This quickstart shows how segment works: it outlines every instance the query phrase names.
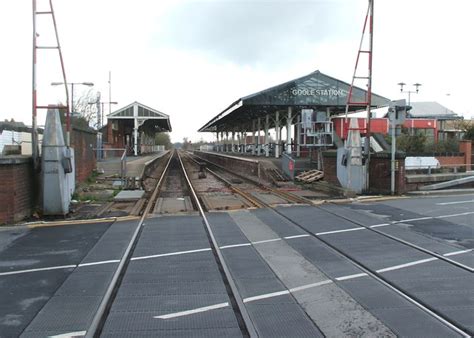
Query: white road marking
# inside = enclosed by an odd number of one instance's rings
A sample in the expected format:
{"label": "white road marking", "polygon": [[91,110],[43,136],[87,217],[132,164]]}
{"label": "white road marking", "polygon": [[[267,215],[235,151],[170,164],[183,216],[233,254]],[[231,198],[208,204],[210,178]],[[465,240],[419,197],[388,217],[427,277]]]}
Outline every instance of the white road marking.
{"label": "white road marking", "polygon": [[368,274],[366,273],[360,273],[356,274],[350,275],[334,278],[339,281],[340,281],[352,279],[361,277],[368,276]]}
{"label": "white road marking", "polygon": [[[253,301],[275,297],[305,290],[311,288],[333,283],[333,280],[324,280],[319,282],[304,285],[286,290],[253,296],[243,299],[244,303],[254,302]],[[228,302],[222,303],[180,312],[172,313],[166,315],[154,316],[154,318],[161,319],[167,319],[179,317],[212,310],[222,308],[229,306]],[[390,271],[404,268],[432,261],[438,260],[438,258],[429,258],[408,263],[389,267],[377,270],[378,273]],[[338,281],[342,281],[352,279],[368,276],[368,273],[359,273],[357,274],[348,275],[335,278],[334,279]],[[444,256],[456,255],[473,251],[470,248],[469,250],[457,251],[445,254]]]}
{"label": "white road marking", "polygon": [[384,272],[396,270],[412,266],[429,262],[434,261],[439,259],[435,257],[432,258],[424,259],[411,262],[404,264],[393,266],[377,270],[375,271],[379,273]]}
{"label": "white road marking", "polygon": [[368,227],[373,228],[382,227],[387,226],[392,224],[388,223],[381,223],[383,224],[378,224],[370,226]]}
{"label": "white road marking", "polygon": [[202,252],[207,251],[211,251],[211,248],[205,248],[201,249],[191,250],[175,252],[160,254],[146,256],[142,256],[136,257],[131,258],[132,261],[137,260],[141,260],[153,258],[163,257],[170,256],[181,255],[191,253]]}
{"label": "white road marking", "polygon": [[397,221],[393,221],[392,224],[394,224],[408,222],[418,221],[432,219],[436,217],[430,216],[426,217],[423,217],[410,219],[406,219]]}
{"label": "white road marking", "polygon": [[461,254],[466,253],[473,251],[473,249],[466,249],[468,250],[464,250],[452,252],[443,254],[443,256],[452,256]]}
{"label": "white road marking", "polygon": [[346,232],[362,230],[366,230],[367,229],[363,227],[360,227],[356,228],[352,228],[339,230],[329,231],[316,233],[314,234],[318,236],[321,235],[332,234]]}
{"label": "white road marking", "polygon": [[436,203],[436,205],[442,205],[440,206],[447,205],[462,204],[469,203],[473,203],[474,201],[474,200],[468,200],[466,201],[458,201],[448,202]]}
{"label": "white road marking", "polygon": [[299,238],[308,237],[311,235],[307,234],[301,234],[303,235],[298,235],[290,236],[282,237],[285,239],[292,239]]}
{"label": "white road marking", "polygon": [[102,261],[86,263],[82,263],[77,266],[79,267],[91,266],[105,264],[116,263],[120,262],[120,260],[109,260],[105,261]]}
{"label": "white road marking", "polygon": [[278,241],[282,240],[282,238],[273,238],[275,239],[264,240],[252,242],[250,243],[254,244],[259,244],[271,242]]}
{"label": "white road marking", "polygon": [[171,313],[166,315],[154,316],[154,318],[159,319],[167,319],[179,317],[208,311],[221,308],[228,307],[230,303],[226,302],[225,303],[221,303],[213,305],[198,308],[174,313]]}
{"label": "white road marking", "polygon": [[26,273],[44,271],[53,270],[64,269],[75,268],[78,266],[76,265],[66,265],[62,266],[55,266],[42,268],[30,269],[14,271],[5,272],[1,272],[0,275],[1,276],[11,275],[20,274]]}
{"label": "white road marking", "polygon": [[221,246],[220,249],[234,248],[237,247],[250,246],[253,244],[249,243],[240,243],[242,244],[237,244],[231,245]]}
{"label": "white road marking", "polygon": [[282,291],[264,294],[256,296],[245,298],[243,300],[244,303],[250,302],[263,299],[275,297],[277,296],[289,294],[291,292],[288,290],[284,290]]}
{"label": "white road marking", "polygon": [[78,331],[74,332],[71,332],[58,335],[49,336],[49,338],[64,338],[77,337],[81,337],[86,335],[87,331]]}
{"label": "white road marking", "polygon": [[465,212],[463,213],[453,214],[447,215],[437,216],[434,218],[445,218],[461,216],[469,215],[474,214],[474,212]]}
{"label": "white road marking", "polygon": [[332,280],[324,280],[319,282],[318,282],[301,286],[289,289],[289,291],[293,293],[295,292],[302,291],[307,289],[324,285],[329,284],[333,282]]}

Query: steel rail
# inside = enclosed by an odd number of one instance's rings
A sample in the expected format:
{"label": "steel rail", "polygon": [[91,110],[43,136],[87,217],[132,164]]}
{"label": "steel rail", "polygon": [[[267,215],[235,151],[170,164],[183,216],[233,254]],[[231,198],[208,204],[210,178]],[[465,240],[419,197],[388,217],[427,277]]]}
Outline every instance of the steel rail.
{"label": "steel rail", "polygon": [[133,249],[138,241],[139,235],[143,227],[143,223],[149,212],[153,202],[156,198],[160,187],[168,170],[172,157],[171,153],[167,163],[167,164],[159,180],[156,185],[151,197],[137,225],[126,249],[120,260],[119,264],[106,291],[87,331],[85,337],[90,338],[99,336],[106,319],[117,290],[120,285],[128,263],[130,260]]}
{"label": "steel rail", "polygon": [[[353,258],[326,240],[308,230],[304,227],[263,201],[261,203],[277,214],[286,219],[313,237],[319,240],[338,253],[350,261],[361,270],[401,296],[454,331],[465,337],[471,337],[471,334],[464,329],[459,327],[454,323],[450,319],[446,318],[428,305],[412,296],[378,273],[357,260]],[[455,261],[424,248],[418,246],[414,244],[403,240],[394,236],[389,235],[367,226],[362,225],[355,221],[344,217],[313,204],[312,201],[303,197],[293,195],[292,198],[299,203],[305,203],[311,206],[330,213],[343,219],[347,220],[364,228],[375,232],[386,237],[418,250],[463,269],[472,272],[472,268]],[[218,165],[208,161],[206,161],[238,177],[259,185],[262,183],[257,183]],[[289,196],[290,194],[266,187],[275,194],[282,194],[279,196]]]}
{"label": "steel rail", "polygon": [[255,182],[247,178],[211,162],[206,161],[238,177],[258,185],[258,186],[279,196],[285,199],[290,200],[296,203],[306,204],[324,211],[371,231],[417,250],[437,258],[437,259],[442,260],[457,267],[472,273],[474,272],[474,268],[458,262],[428,249],[426,249],[415,244],[373,228],[364,224],[330,211],[320,206],[314,205],[311,200],[304,197],[298,196],[292,194],[267,187],[260,183]]}
{"label": "steel rail", "polygon": [[201,216],[209,237],[211,239],[213,250],[217,256],[224,273],[227,282],[230,288],[238,309],[248,333],[250,337],[258,337],[258,335],[245,306],[242,298],[231,275],[230,271],[226,263],[213,232],[198,198],[191,181],[186,171],[179,152],[177,152],[180,163],[187,183],[196,205]]}
{"label": "steel rail", "polygon": [[[224,183],[225,185],[235,193],[243,197],[244,198],[256,207],[258,208],[262,208],[265,206],[262,204],[255,198],[249,194],[236,187],[229,181],[224,177],[218,174],[212,170],[206,167],[205,170],[207,171]],[[200,164],[188,154],[185,155],[196,164]]]}
{"label": "steel rail", "polygon": [[415,249],[444,261],[455,266],[472,273],[474,272],[474,268],[471,267],[451,259],[435,252],[422,247],[392,235],[383,232],[379,230],[373,228],[355,220],[349,218],[328,210],[319,206],[314,206],[324,211],[355,224],[368,230],[372,231],[390,239],[394,240],[400,243]]}
{"label": "steel rail", "polygon": [[456,323],[454,323],[448,318],[420,300],[406,292],[384,277],[380,274],[359,261],[353,258],[342,250],[320,236],[308,230],[303,226],[293,220],[277,210],[270,208],[276,213],[289,221],[311,236],[321,241],[340,255],[349,260],[354,265],[371,277],[390,289],[437,320],[459,334],[464,337],[471,337],[471,333],[464,328],[459,327]]}

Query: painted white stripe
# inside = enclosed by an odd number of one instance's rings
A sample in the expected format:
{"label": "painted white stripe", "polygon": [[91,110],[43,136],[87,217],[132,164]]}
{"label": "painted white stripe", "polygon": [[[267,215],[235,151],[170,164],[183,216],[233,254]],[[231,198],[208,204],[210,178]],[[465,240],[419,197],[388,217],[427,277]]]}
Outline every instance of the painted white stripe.
{"label": "painted white stripe", "polygon": [[75,268],[78,266],[76,265],[65,265],[63,266],[57,266],[41,268],[32,269],[13,271],[5,272],[1,272],[0,275],[1,276],[11,275],[27,273],[34,272],[45,271],[63,269]]}
{"label": "painted white stripe", "polygon": [[198,308],[190,310],[173,313],[167,314],[165,315],[155,316],[152,318],[161,319],[167,319],[179,317],[208,311],[216,309],[223,308],[229,306],[229,302],[224,302],[226,303],[221,303],[213,305]]}
{"label": "painted white stripe", "polygon": [[71,332],[57,335],[49,336],[49,338],[63,338],[78,337],[85,336],[87,332],[88,331],[78,331],[74,332]]}
{"label": "painted white stripe", "polygon": [[322,281],[314,283],[301,286],[289,289],[289,291],[293,293],[295,292],[302,291],[307,289],[324,285],[332,283],[332,280],[325,280],[323,281]]}
{"label": "painted white stripe", "polygon": [[277,296],[289,294],[291,292],[288,290],[282,290],[284,291],[275,292],[261,295],[250,297],[243,299],[244,304],[245,303],[263,299],[275,297]]}
{"label": "painted white stripe", "polygon": [[362,230],[366,230],[367,229],[363,227],[359,227],[357,228],[353,228],[338,230],[323,232],[315,233],[315,235],[321,235],[332,234],[346,232]]}
{"label": "painted white stripe", "polygon": [[308,237],[311,235],[307,234],[301,234],[303,235],[298,235],[290,236],[282,237],[285,239],[292,239],[299,238]]}
{"label": "painted white stripe", "polygon": [[273,238],[275,239],[264,240],[252,242],[252,244],[259,244],[271,242],[278,241],[282,240],[282,238]]}
{"label": "painted white stripe", "polygon": [[147,256],[143,256],[135,257],[131,258],[132,261],[137,260],[142,260],[146,259],[163,257],[170,256],[181,255],[191,253],[202,252],[207,251],[211,251],[211,248],[205,248],[201,249],[191,250],[185,251],[173,252],[169,253],[152,255]]}
{"label": "painted white stripe", "polygon": [[381,223],[383,224],[378,224],[370,226],[368,227],[373,228],[382,227],[392,225],[389,223]]}
{"label": "painted white stripe", "polygon": [[244,243],[240,244],[236,244],[232,245],[221,246],[220,249],[234,248],[237,247],[250,246],[253,244],[249,243]]}
{"label": "painted white stripe", "polygon": [[437,260],[439,259],[434,257],[432,258],[431,258],[415,261],[409,263],[393,266],[377,270],[375,271],[379,273],[384,272],[391,271],[408,267],[425,263]]}
{"label": "painted white stripe", "polygon": [[431,216],[428,217],[424,217],[418,218],[408,219],[396,221],[391,222],[394,224],[399,223],[409,222],[425,220],[431,219],[435,218]]}
{"label": "painted white stripe", "polygon": [[119,260],[108,260],[106,261],[102,261],[86,263],[82,263],[78,265],[78,267],[91,266],[104,264],[117,263],[121,261]]}
{"label": "painted white stripe", "polygon": [[474,201],[474,200],[468,200],[466,201],[458,201],[448,202],[436,203],[436,205],[441,205],[439,206],[447,205],[462,204],[469,203],[473,203]]}
{"label": "painted white stripe", "polygon": [[467,249],[469,250],[464,250],[452,252],[443,254],[443,256],[452,256],[461,254],[466,253],[473,251],[473,249]]}
{"label": "painted white stripe", "polygon": [[453,214],[447,215],[437,216],[434,218],[445,218],[461,216],[469,215],[474,214],[474,212],[465,212],[463,213]]}
{"label": "painted white stripe", "polygon": [[366,273],[360,273],[351,275],[344,276],[340,276],[342,277],[335,278],[336,280],[341,281],[346,280],[353,279],[361,277],[368,276],[368,274]]}

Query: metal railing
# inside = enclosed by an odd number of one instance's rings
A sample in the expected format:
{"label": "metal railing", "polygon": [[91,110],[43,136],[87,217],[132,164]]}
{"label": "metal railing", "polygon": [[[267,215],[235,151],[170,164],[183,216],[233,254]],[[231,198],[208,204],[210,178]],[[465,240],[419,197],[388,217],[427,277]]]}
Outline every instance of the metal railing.
{"label": "metal railing", "polygon": [[419,165],[405,166],[405,171],[414,174],[429,174],[427,175],[436,174],[443,174],[452,173],[454,174],[466,172],[472,170],[472,164],[453,164],[451,165]]}
{"label": "metal railing", "polygon": [[118,167],[119,171],[118,175],[119,174],[122,179],[126,177],[127,170],[126,166],[127,162],[127,148],[95,148],[94,151],[96,155],[96,159],[98,163],[98,168],[100,163],[119,163]]}

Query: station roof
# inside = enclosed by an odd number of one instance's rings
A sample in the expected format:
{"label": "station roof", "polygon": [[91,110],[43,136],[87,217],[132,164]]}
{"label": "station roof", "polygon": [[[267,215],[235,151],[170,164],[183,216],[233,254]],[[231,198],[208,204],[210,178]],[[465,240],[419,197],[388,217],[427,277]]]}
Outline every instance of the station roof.
{"label": "station roof", "polygon": [[[345,111],[346,103],[350,88],[350,84],[324,74],[317,70],[307,75],[238,99],[227,108],[204,125],[197,131],[204,132],[210,132],[232,130],[237,127],[240,131],[249,130],[250,121],[280,111],[285,110],[289,107],[298,108],[308,108],[325,112],[329,107],[331,114],[338,114]],[[367,106],[362,103],[366,101],[367,91],[354,86],[352,93],[352,102],[361,102],[362,105],[350,105],[350,111],[360,110]],[[389,99],[372,93],[372,107],[388,106]],[[272,121],[271,129],[274,127],[274,121]]]}
{"label": "station roof", "polygon": [[147,130],[152,130],[155,132],[169,131],[168,132],[172,131],[170,120],[168,115],[135,101],[132,103],[124,107],[113,112],[106,117],[110,120],[130,120],[137,119],[140,126],[143,125],[145,126]]}

